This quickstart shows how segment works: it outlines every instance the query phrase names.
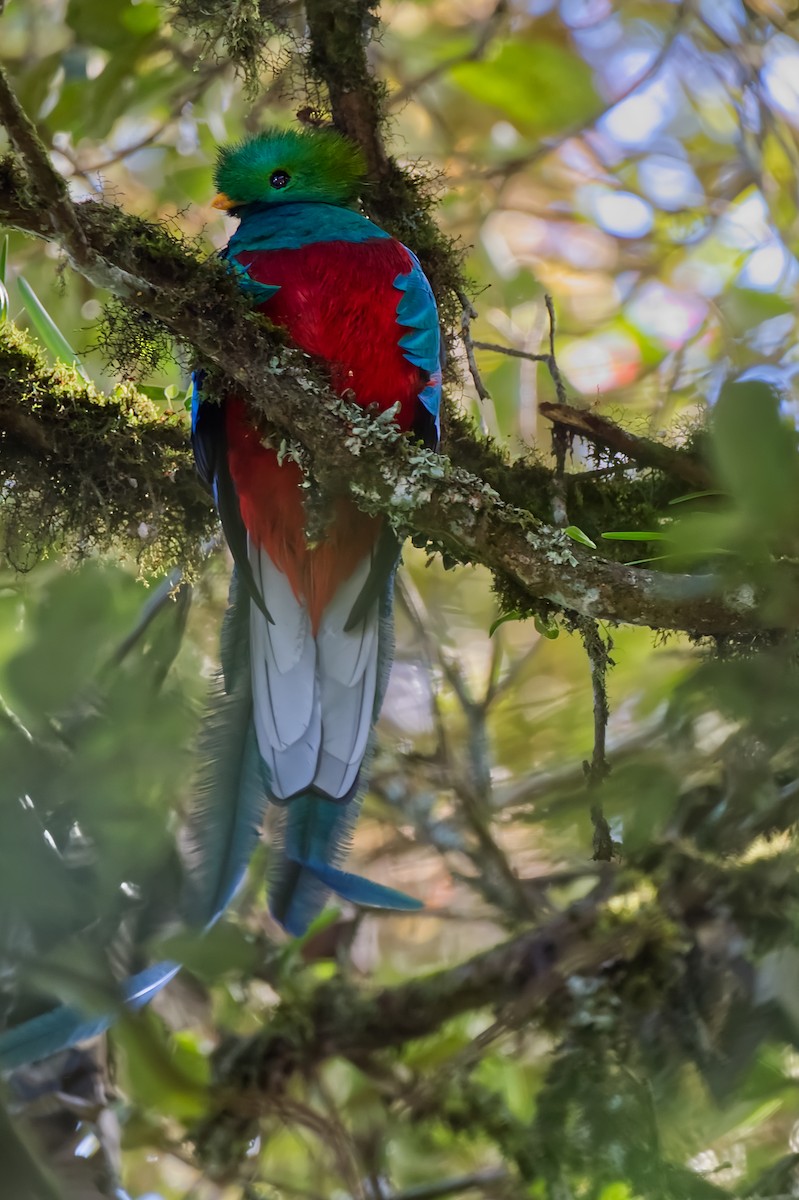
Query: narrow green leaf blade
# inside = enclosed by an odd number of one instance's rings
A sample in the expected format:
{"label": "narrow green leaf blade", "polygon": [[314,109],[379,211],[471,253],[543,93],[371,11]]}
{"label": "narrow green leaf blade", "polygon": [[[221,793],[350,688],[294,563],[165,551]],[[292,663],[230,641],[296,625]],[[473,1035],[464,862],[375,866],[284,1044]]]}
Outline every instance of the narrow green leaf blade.
{"label": "narrow green leaf blade", "polygon": [[597,549],[596,543],[591,539],[578,527],[574,525],[568,525],[563,532],[573,540],[592,549]]}
{"label": "narrow green leaf blade", "polygon": [[24,305],[36,333],[49,352],[58,360],[75,367],[84,378],[89,379],[76,353],[48,313],[31,286],[21,275],[17,281]]}
{"label": "narrow green leaf blade", "polygon": [[716,489],[706,489],[708,490],[696,491],[670,499],[667,503],[671,506],[709,497],[715,497],[724,496],[726,493]]}
{"label": "narrow green leaf blade", "polygon": [[522,613],[514,610],[500,615],[497,619],[493,621],[489,629],[489,637],[492,637],[498,628],[505,623],[510,621],[520,620],[524,618]]}
{"label": "narrow green leaf blade", "polygon": [[0,279],[0,326],[7,320],[9,301],[8,293],[2,281]]}
{"label": "narrow green leaf blade", "polygon": [[671,535],[662,532],[654,531],[615,531],[611,532],[603,532],[601,536],[606,540],[639,541],[668,541],[673,539]]}
{"label": "narrow green leaf blade", "polygon": [[6,279],[9,239],[7,234],[0,245],[0,284],[5,285]]}

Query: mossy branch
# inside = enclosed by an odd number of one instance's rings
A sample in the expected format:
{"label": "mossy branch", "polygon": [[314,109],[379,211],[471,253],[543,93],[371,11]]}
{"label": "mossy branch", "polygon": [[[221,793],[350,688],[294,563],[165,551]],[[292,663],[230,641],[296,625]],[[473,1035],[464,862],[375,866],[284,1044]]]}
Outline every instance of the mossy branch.
{"label": "mossy branch", "polygon": [[275,1104],[293,1072],[304,1071],[334,1055],[358,1059],[430,1035],[456,1016],[502,1002],[523,1003],[526,1019],[542,1018],[551,999],[564,988],[565,980],[576,975],[594,976],[608,963],[631,963],[650,945],[669,940],[668,927],[657,911],[637,912],[634,920],[612,916],[593,899],[578,903],[539,928],[530,930],[457,966],[370,993],[358,990],[339,978],[314,989],[300,1014],[296,997],[275,1012],[267,1027],[253,1037],[229,1039],[218,1052],[216,1064],[219,1102],[206,1130],[236,1116],[253,1116]]}
{"label": "mossy branch", "polygon": [[0,543],[8,560],[21,569],[52,549],[73,556],[114,547],[132,555],[145,571],[161,571],[177,561],[192,569],[202,541],[216,524],[211,502],[197,481],[182,419],[160,413],[149,400],[127,384],[104,396],[69,367],[49,368],[33,341],[11,324],[0,325],[0,490],[3,496]]}
{"label": "mossy branch", "polygon": [[663,444],[652,439],[634,435],[606,417],[589,409],[580,409],[568,404],[543,401],[539,406],[541,414],[563,429],[622,455],[643,466],[654,468],[683,481],[693,489],[712,489],[715,483],[709,466],[693,453]]}
{"label": "mossy branch", "polygon": [[[75,210],[91,254],[91,266],[82,270],[94,283],[124,295],[128,304],[160,322],[177,340],[192,345],[205,363],[217,370],[217,391],[236,390],[282,437],[299,442],[306,451],[316,482],[331,493],[346,491],[367,511],[384,512],[401,531],[425,536],[431,545],[459,561],[481,563],[529,595],[589,617],[702,634],[744,634],[761,628],[757,594],[751,587],[726,596],[718,580],[710,575],[667,575],[601,559],[572,542],[563,532],[539,522],[527,511],[505,502],[487,482],[454,466],[447,458],[420,451],[383,420],[379,422],[331,394],[307,356],[288,347],[251,312],[223,264],[216,260],[201,262],[165,231],[110,205],[88,201]],[[46,210],[29,200],[17,165],[6,159],[0,166],[0,222],[51,241],[56,239]],[[126,278],[118,289],[117,279],[117,263],[126,265]]]}

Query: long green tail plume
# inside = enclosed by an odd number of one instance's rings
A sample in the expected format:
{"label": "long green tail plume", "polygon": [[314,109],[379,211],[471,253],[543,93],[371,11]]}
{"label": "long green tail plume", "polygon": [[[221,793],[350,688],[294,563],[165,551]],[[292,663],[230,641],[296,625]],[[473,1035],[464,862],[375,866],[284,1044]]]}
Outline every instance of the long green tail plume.
{"label": "long green tail plume", "polygon": [[189,866],[183,913],[189,926],[203,928],[216,921],[229,904],[244,877],[259,836],[259,830],[268,801],[268,786],[253,727],[249,645],[249,620],[250,598],[234,570],[221,639],[221,674],[218,678],[198,748],[202,769],[198,782],[195,805],[189,823]]}

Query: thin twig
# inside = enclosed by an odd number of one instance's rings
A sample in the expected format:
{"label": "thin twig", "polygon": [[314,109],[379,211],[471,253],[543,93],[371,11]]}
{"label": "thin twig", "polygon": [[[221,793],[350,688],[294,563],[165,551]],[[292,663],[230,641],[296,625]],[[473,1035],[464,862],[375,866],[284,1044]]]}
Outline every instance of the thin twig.
{"label": "thin twig", "polygon": [[463,291],[458,291],[458,298],[462,306],[461,323],[461,338],[464,346],[470,373],[480,400],[492,402],[491,396],[483,382],[476,361],[474,351],[476,345],[471,338],[471,321],[476,319],[478,314],[468,297]]}
{"label": "thin twig", "polygon": [[508,356],[527,360],[533,362],[538,362],[549,363],[550,355],[546,353],[535,353],[521,350],[511,347],[507,347],[497,343],[478,341],[473,341],[472,345],[474,349],[479,350],[492,351],[504,354]]}
{"label": "thin twig", "polygon": [[445,74],[454,67],[465,63],[478,61],[483,58],[501,23],[508,10],[507,0],[498,0],[495,9],[483,22],[473,46],[465,52],[453,55],[435,64],[425,71],[399,88],[390,98],[388,104],[388,108],[397,108],[418,90]]}
{"label": "thin twig", "polygon": [[[555,469],[552,484],[552,506],[553,522],[557,527],[566,528],[569,524],[565,472],[566,458],[569,448],[570,440],[565,430],[557,425],[553,425],[551,436],[552,451],[555,461]],[[566,391],[556,358],[555,348],[556,321],[553,298],[546,293],[545,301],[549,322],[549,352],[546,362],[559,402],[566,403]]]}
{"label": "thin twig", "polygon": [[549,320],[549,352],[547,364],[555,388],[559,403],[565,405],[568,401],[565,385],[557,362],[555,350],[556,328],[556,320],[553,297],[547,293],[544,298]]}
{"label": "thin twig", "polygon": [[610,828],[604,814],[598,792],[610,769],[606,756],[606,737],[609,712],[606,684],[607,669],[613,664],[609,656],[612,645],[610,637],[606,643],[602,638],[596,621],[580,621],[579,628],[590,664],[593,702],[594,736],[592,759],[583,764],[591,796],[591,818],[594,830],[593,847],[593,857],[595,861],[611,861],[613,857],[613,841]]}
{"label": "thin twig", "polygon": [[442,1197],[455,1195],[472,1190],[488,1188],[508,1181],[509,1175],[505,1168],[497,1167],[478,1171],[471,1174],[412,1187],[393,1194],[389,1200],[438,1200]]}
{"label": "thin twig", "polygon": [[[503,850],[494,837],[490,827],[491,799],[491,779],[486,724],[487,710],[492,694],[489,686],[483,703],[475,701],[459,666],[434,645],[429,633],[430,624],[424,609],[424,602],[410,579],[397,580],[397,594],[420,639],[429,668],[434,657],[458,701],[469,728],[468,746],[468,771],[463,770],[452,760],[445,726],[434,688],[433,710],[438,736],[438,746],[450,785],[460,803],[467,824],[477,843],[477,851],[465,841],[458,849],[469,857],[477,873],[476,878],[462,877],[491,904],[503,912],[509,912],[516,918],[534,916],[534,908]],[[423,831],[443,856],[454,847],[450,844],[442,845],[440,838],[430,839],[428,828]]]}

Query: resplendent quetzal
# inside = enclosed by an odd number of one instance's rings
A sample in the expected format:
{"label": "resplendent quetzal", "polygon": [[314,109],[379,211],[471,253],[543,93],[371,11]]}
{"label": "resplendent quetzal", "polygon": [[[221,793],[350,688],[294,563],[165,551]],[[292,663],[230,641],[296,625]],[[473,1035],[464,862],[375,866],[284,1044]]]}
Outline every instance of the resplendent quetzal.
{"label": "resplendent quetzal", "polygon": [[[331,893],[363,905],[416,909],[417,901],[340,869],[365,786],[364,760],[368,757],[393,655],[392,590],[399,553],[398,541],[383,518],[365,515],[347,498],[332,500],[328,526],[309,546],[301,469],[265,443],[254,419],[234,394],[219,404],[203,402],[201,384],[194,389],[193,440],[199,471],[213,490],[236,566],[222,640],[224,687],[201,750],[208,763],[193,829],[192,920],[205,924],[226,907],[249,861],[267,797],[283,810],[275,832],[268,896],[271,912],[290,933],[301,934]],[[214,178],[220,191],[214,203],[241,221],[223,253],[253,304],[328,372],[333,389],[381,411],[394,407],[399,426],[436,445],[441,387],[439,322],[433,294],[415,255],[353,208],[366,172],[359,148],[331,130],[268,131],[221,150]]]}
{"label": "resplendent quetzal", "polygon": [[[346,497],[332,501],[329,525],[311,546],[306,536],[301,469],[292,461],[281,462],[241,400],[229,394],[220,405],[203,398],[200,374],[194,386],[192,437],[199,472],[213,491],[235,564],[222,635],[222,677],[201,741],[202,768],[191,829],[184,919],[191,928],[205,929],[225,910],[246,872],[269,800],[280,809],[272,850],[269,904],[274,917],[292,934],[303,933],[331,892],[361,905],[411,909],[419,903],[392,889],[344,871],[341,865],[360,805],[373,732],[386,686],[393,650],[392,593],[400,546],[384,519],[363,514]],[[332,130],[268,131],[220,150],[215,178],[220,191],[214,203],[241,221],[223,253],[252,303],[327,370],[334,390],[382,411],[395,407],[400,428],[436,445],[441,391],[439,323],[434,297],[416,256],[354,208],[366,172],[359,149]],[[63,1006],[0,1035],[0,1068],[12,1068],[103,1032],[113,1020]],[[120,1001],[140,1008],[176,974],[177,965],[160,962],[120,983]]]}

